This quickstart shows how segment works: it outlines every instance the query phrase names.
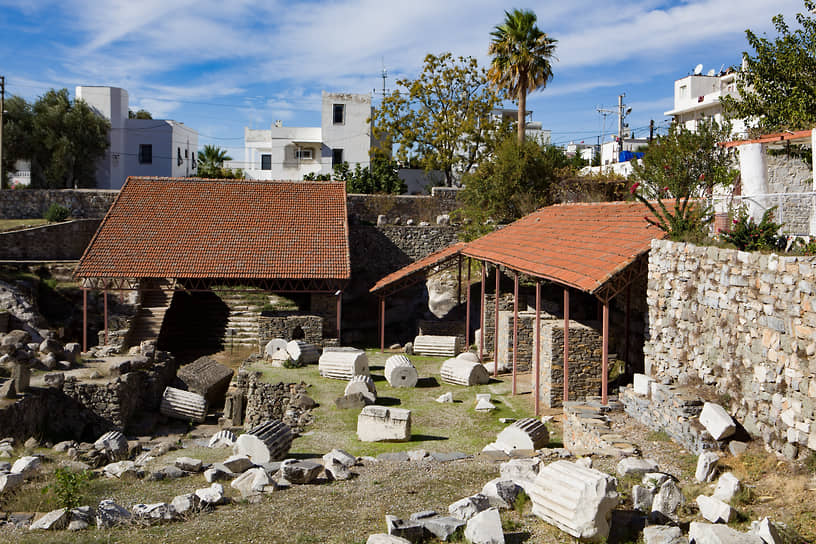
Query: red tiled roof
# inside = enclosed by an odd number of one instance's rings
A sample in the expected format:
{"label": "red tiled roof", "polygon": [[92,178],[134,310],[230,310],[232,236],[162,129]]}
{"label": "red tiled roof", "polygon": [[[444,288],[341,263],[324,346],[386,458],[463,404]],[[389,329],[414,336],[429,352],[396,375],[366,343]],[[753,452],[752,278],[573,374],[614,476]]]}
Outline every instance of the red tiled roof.
{"label": "red tiled roof", "polygon": [[424,272],[428,269],[442,263],[459,254],[466,245],[464,242],[459,242],[433,253],[406,266],[380,279],[370,290],[370,292],[375,292],[382,289],[387,286],[406,278],[416,273]]}
{"label": "red tiled roof", "polygon": [[719,145],[725,148],[735,147],[747,144],[758,143],[773,143],[797,140],[803,143],[810,143],[812,136],[812,131],[810,129],[793,132],[785,132],[762,135],[757,138],[744,140],[737,140],[722,142]]}
{"label": "red tiled roof", "polygon": [[506,266],[514,270],[593,293],[614,275],[650,249],[651,239],[664,237],[663,231],[647,223],[643,216],[651,215],[645,205],[639,202],[611,202],[555,205],[543,208],[503,228],[467,244],[462,253],[467,256]]}
{"label": "red tiled roof", "polygon": [[81,259],[74,275],[84,278],[157,277],[190,278],[308,279],[349,279],[350,265],[345,187],[339,182],[300,182],[131,177],[126,182]]}

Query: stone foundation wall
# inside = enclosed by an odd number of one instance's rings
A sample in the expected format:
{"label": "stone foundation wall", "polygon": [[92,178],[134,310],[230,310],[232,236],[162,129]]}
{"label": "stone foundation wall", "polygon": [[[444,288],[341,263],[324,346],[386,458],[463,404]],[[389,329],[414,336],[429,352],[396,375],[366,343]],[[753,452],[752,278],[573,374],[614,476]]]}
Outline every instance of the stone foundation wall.
{"label": "stone foundation wall", "polygon": [[458,336],[461,346],[465,346],[465,321],[447,321],[425,320],[418,320],[418,335],[447,336]]}
{"label": "stone foundation wall", "polygon": [[284,420],[290,403],[294,397],[300,393],[306,393],[306,383],[286,383],[281,382],[274,384],[261,382],[257,374],[241,371],[236,376],[231,386],[244,394],[245,401],[244,428],[248,430],[260,424],[270,420]]}
{"label": "stone foundation wall", "polygon": [[19,219],[42,218],[51,204],[56,203],[69,209],[74,218],[102,218],[110,207],[118,194],[118,190],[70,189],[63,190],[49,189],[26,189],[24,190],[6,190],[0,191],[0,218],[9,219]]}
{"label": "stone foundation wall", "polygon": [[408,219],[412,219],[416,222],[426,221],[435,226],[437,216],[450,213],[459,207],[458,190],[452,189],[434,188],[431,195],[387,195],[351,194],[347,195],[347,209],[350,220],[354,222],[376,223],[379,215],[385,215],[387,222],[392,224],[398,219],[403,226]]}
{"label": "stone foundation wall", "polygon": [[85,219],[51,224],[25,229],[0,233],[0,260],[78,260],[81,256],[99,226],[101,219]]}
{"label": "stone foundation wall", "polygon": [[307,315],[294,311],[283,311],[274,313],[264,312],[259,319],[259,329],[258,334],[260,345],[264,346],[268,341],[274,338],[293,339],[293,332],[297,327],[301,328],[304,334],[303,340],[309,343],[321,345],[323,337],[323,318],[316,315]]}
{"label": "stone foundation wall", "polygon": [[650,429],[667,433],[674,441],[682,445],[688,451],[697,455],[707,450],[719,450],[725,445],[714,440],[700,423],[699,418],[704,402],[691,388],[667,385],[651,382],[649,394],[641,395],[636,393],[631,385],[621,388],[619,397],[624,406],[624,410],[634,419]]}
{"label": "stone foundation wall", "polygon": [[650,254],[648,290],[649,314],[649,339],[644,348],[646,374],[659,379],[683,384],[700,380],[731,400],[724,406],[752,435],[760,437],[773,449],[791,457],[816,449],[816,282],[816,257],[787,257],[654,240]]}

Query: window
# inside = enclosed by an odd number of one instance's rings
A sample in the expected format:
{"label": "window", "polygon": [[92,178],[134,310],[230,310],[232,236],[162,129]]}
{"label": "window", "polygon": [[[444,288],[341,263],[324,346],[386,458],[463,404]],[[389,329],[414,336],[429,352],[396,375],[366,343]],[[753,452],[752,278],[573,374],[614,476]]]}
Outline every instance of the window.
{"label": "window", "polygon": [[189,156],[189,150],[187,149],[185,149],[184,153],[184,157],[186,160]]}
{"label": "window", "polygon": [[333,124],[344,124],[345,110],[345,104],[333,104]]}
{"label": "window", "polygon": [[139,147],[138,162],[141,164],[152,164],[152,144],[140,144]]}
{"label": "window", "polygon": [[332,150],[332,168],[343,163],[343,149],[336,148]]}
{"label": "window", "polygon": [[684,98],[688,95],[687,94],[688,89],[686,85],[682,85],[679,89],[679,94],[680,98]]}
{"label": "window", "polygon": [[177,150],[177,165],[180,166],[183,164],[183,160],[180,147],[178,147]]}
{"label": "window", "polygon": [[295,152],[295,158],[301,160],[313,160],[313,149],[309,148],[297,148]]}
{"label": "window", "polygon": [[262,154],[261,157],[261,170],[271,170],[272,168],[272,160],[271,162],[272,157],[271,154]]}

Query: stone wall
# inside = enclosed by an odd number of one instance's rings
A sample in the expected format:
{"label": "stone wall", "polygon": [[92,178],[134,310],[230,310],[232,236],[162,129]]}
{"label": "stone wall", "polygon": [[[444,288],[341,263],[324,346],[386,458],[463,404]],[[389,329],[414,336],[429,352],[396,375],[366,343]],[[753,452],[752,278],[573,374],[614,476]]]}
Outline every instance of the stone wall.
{"label": "stone wall", "polygon": [[309,343],[321,345],[323,337],[323,318],[317,315],[308,315],[295,311],[280,311],[276,312],[264,312],[259,319],[259,329],[258,334],[260,345],[265,346],[268,341],[274,338],[282,338],[288,340],[294,339],[293,332],[298,326],[303,331],[304,335],[301,339]]}
{"label": "stone wall", "polygon": [[621,388],[619,397],[627,414],[649,428],[667,433],[675,441],[692,453],[698,455],[705,451],[722,449],[723,444],[714,440],[699,421],[699,415],[705,402],[695,393],[694,388],[672,385],[664,385],[652,380],[647,394],[637,394],[632,385]]}
{"label": "stone wall", "polygon": [[654,240],[650,254],[648,290],[649,314],[649,339],[644,347],[646,374],[658,379],[683,384],[698,381],[711,385],[727,400],[725,407],[752,435],[760,437],[773,449],[792,457],[816,448],[816,284],[813,279],[816,272],[816,257],[787,257]]}
{"label": "stone wall", "polygon": [[118,190],[102,190],[84,189],[70,190],[27,189],[23,190],[0,190],[0,218],[7,219],[19,219],[42,218],[48,208],[54,203],[61,205],[69,209],[73,217],[80,218],[102,218],[110,207],[118,194]]}
{"label": "stone wall", "polygon": [[306,383],[286,383],[280,382],[275,384],[261,382],[258,373],[240,371],[233,381],[231,388],[243,394],[245,399],[244,428],[248,430],[260,424],[270,420],[287,420],[286,413],[290,403],[298,394],[306,394]]}
{"label": "stone wall", "polygon": [[394,223],[398,218],[400,223],[404,225],[408,219],[412,219],[416,222],[426,221],[432,224],[436,224],[436,217],[440,215],[449,214],[459,207],[458,194],[458,189],[433,188],[432,195],[385,195],[351,194],[347,195],[347,210],[351,222],[376,223],[379,215],[385,215],[388,223]]}
{"label": "stone wall", "polygon": [[0,233],[0,260],[78,260],[81,256],[99,226],[101,219],[85,219],[51,224],[32,228]]}
{"label": "stone wall", "polygon": [[769,193],[777,193],[808,192],[813,190],[813,172],[811,166],[798,157],[789,157],[786,155],[772,155],[766,152],[766,163],[768,175],[767,179],[768,183]]}

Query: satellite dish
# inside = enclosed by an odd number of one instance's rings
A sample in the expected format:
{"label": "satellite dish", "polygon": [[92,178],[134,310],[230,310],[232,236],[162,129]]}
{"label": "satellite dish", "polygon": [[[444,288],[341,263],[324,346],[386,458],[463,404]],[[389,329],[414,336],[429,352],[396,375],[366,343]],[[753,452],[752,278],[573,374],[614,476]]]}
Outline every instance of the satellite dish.
{"label": "satellite dish", "polygon": [[695,68],[693,74],[695,75],[699,75],[701,74],[703,69],[703,65],[702,64],[698,64]]}

